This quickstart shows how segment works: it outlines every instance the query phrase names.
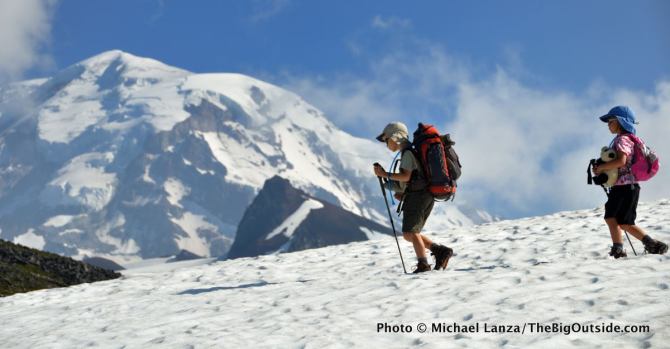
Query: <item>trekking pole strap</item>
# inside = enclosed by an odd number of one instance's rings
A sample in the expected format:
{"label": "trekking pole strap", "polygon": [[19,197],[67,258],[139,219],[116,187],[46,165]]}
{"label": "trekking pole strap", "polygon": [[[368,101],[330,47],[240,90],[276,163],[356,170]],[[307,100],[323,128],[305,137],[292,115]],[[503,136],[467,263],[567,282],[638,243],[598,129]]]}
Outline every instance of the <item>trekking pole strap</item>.
{"label": "trekking pole strap", "polygon": [[[398,157],[402,152],[398,152],[394,157],[390,166],[387,178],[387,182],[388,190],[392,192],[392,185],[391,174],[395,172],[395,169],[398,163],[397,159]],[[391,195],[391,204],[395,206],[395,202],[393,196],[394,195]]]}
{"label": "trekking pole strap", "polygon": [[396,210],[396,214],[397,213],[399,217],[401,213],[403,208],[405,196],[405,194],[403,193],[400,200],[399,201],[398,206]]}
{"label": "trekking pole strap", "polygon": [[607,197],[609,198],[610,194],[610,193],[604,185],[601,185],[601,186],[603,189]]}

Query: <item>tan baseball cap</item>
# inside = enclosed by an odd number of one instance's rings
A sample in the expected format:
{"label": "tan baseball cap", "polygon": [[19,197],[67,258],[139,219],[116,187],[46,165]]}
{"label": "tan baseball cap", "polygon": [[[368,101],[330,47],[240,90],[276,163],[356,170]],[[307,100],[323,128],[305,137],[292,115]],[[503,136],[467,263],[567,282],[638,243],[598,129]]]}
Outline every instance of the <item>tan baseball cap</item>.
{"label": "tan baseball cap", "polygon": [[388,124],[387,124],[383,131],[380,135],[376,137],[377,140],[385,143],[387,139],[391,139],[397,142],[403,139],[409,139],[408,130],[406,125],[400,122],[393,122]]}

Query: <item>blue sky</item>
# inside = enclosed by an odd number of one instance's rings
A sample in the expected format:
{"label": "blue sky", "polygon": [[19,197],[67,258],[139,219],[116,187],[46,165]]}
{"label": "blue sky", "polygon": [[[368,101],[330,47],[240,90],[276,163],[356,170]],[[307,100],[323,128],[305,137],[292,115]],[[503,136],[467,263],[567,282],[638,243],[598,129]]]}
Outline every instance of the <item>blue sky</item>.
{"label": "blue sky", "polygon": [[[26,29],[11,38],[0,35],[7,47],[18,47],[0,54],[0,78],[16,80],[44,76],[103,51],[118,49],[195,72],[240,72],[289,88],[323,111],[338,125],[355,136],[372,137],[389,121],[402,120],[411,126],[421,119],[453,132],[466,164],[462,198],[507,217],[545,213],[563,209],[587,208],[603,201],[598,192],[583,189],[585,162],[610,136],[594,118],[616,104],[631,104],[642,121],[641,130],[660,148],[670,149],[665,136],[670,80],[670,1],[600,1],[327,1],[309,0],[188,1],[166,0],[67,1],[27,0],[19,2],[3,2],[1,6],[31,6],[24,22],[5,27]],[[655,182],[644,199],[670,196],[669,177]],[[579,188],[579,194],[565,194],[564,186]],[[522,181],[524,189],[499,189],[517,186]],[[495,158],[483,157],[495,149]]]}
{"label": "blue sky", "polygon": [[451,52],[485,71],[511,59],[521,59],[527,70],[538,77],[536,83],[581,91],[596,78],[612,84],[648,89],[661,77],[670,75],[670,25],[668,19],[670,4],[666,1],[573,1],[305,1],[291,0],[207,1],[133,0],[101,1],[69,0],[59,2],[55,8],[51,41],[47,50],[53,55],[56,67],[60,68],[105,50],[116,48],[141,56],[148,56],[195,72],[234,71],[254,75],[287,71],[296,74],[322,75],[333,72],[369,73],[370,62],[412,40],[440,43]]}

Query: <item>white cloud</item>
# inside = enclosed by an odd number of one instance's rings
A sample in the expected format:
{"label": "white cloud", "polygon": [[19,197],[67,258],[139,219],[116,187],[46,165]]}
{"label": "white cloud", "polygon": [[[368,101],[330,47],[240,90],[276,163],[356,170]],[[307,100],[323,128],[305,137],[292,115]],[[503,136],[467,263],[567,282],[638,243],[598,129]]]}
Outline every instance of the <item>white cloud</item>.
{"label": "white cloud", "polygon": [[426,49],[421,55],[396,53],[375,61],[371,79],[344,73],[338,76],[317,78],[289,76],[286,80],[287,88],[298,93],[323,111],[341,127],[348,130],[355,130],[358,135],[364,134],[377,135],[385,122],[405,119],[410,115],[416,116],[425,105],[448,107],[449,94],[454,91],[459,81],[468,79],[467,69],[436,49]]}
{"label": "white cloud", "polygon": [[150,16],[148,22],[151,23],[155,23],[157,22],[164,16],[165,12],[165,6],[166,8],[165,0],[157,0],[156,5],[156,9],[154,13]]}
{"label": "white cloud", "polygon": [[411,21],[407,19],[391,16],[386,17],[381,15],[377,15],[372,18],[371,27],[382,30],[397,29],[405,29],[411,27]]}
{"label": "white cloud", "polygon": [[0,0],[0,57],[0,82],[19,78],[24,71],[34,66],[50,64],[50,58],[42,53],[44,45],[48,43],[51,26],[51,13],[55,4],[54,0]]}
{"label": "white cloud", "polygon": [[[426,118],[437,110],[443,112],[444,118],[433,120],[440,129],[452,133],[464,164],[458,199],[489,210],[515,216],[594,207],[603,204],[606,198],[600,187],[586,185],[586,171],[588,160],[598,155],[600,147],[608,144],[612,136],[598,117],[617,104],[627,104],[636,112],[639,120],[639,135],[658,152],[662,160],[670,158],[670,138],[666,135],[670,127],[670,81],[660,82],[653,93],[623,89],[607,89],[597,82],[584,93],[530,88],[513,73],[519,72],[519,60],[511,70],[499,66],[496,71],[482,76],[466,63],[449,56],[443,48],[428,47],[420,52],[391,54],[375,62],[370,77],[346,75],[336,77],[313,79],[305,77],[290,79],[287,86],[324,111],[336,124],[359,135],[372,137],[390,120],[406,120],[410,128],[418,121]],[[663,168],[656,178],[643,184],[642,200],[650,200],[670,196],[670,171]]]}
{"label": "white cloud", "polygon": [[380,89],[379,82],[359,80],[353,77],[339,77],[337,83],[314,80],[307,78],[295,78],[291,80],[289,89],[296,91],[313,104],[323,110],[329,115],[336,115],[334,121],[341,127],[348,129],[371,130],[379,128],[380,120],[388,121],[402,118],[402,112],[394,107],[393,100],[397,97],[393,92]]}
{"label": "white cloud", "polygon": [[251,17],[251,22],[260,22],[268,19],[277,15],[290,5],[291,0],[254,0],[254,11]]}

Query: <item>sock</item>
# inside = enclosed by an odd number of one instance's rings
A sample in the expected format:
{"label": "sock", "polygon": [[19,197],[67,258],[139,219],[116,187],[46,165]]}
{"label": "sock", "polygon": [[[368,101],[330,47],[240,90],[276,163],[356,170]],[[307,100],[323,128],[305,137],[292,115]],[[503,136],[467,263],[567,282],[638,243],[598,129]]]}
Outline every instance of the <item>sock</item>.
{"label": "sock", "polygon": [[621,249],[623,249],[623,244],[621,243],[613,243],[613,247],[617,248],[615,247],[617,247]]}
{"label": "sock", "polygon": [[655,240],[648,235],[645,235],[643,239],[642,238],[642,242],[645,244],[648,244],[654,241]]}
{"label": "sock", "polygon": [[428,261],[426,257],[419,257],[418,260],[419,264],[420,263],[428,264]]}

